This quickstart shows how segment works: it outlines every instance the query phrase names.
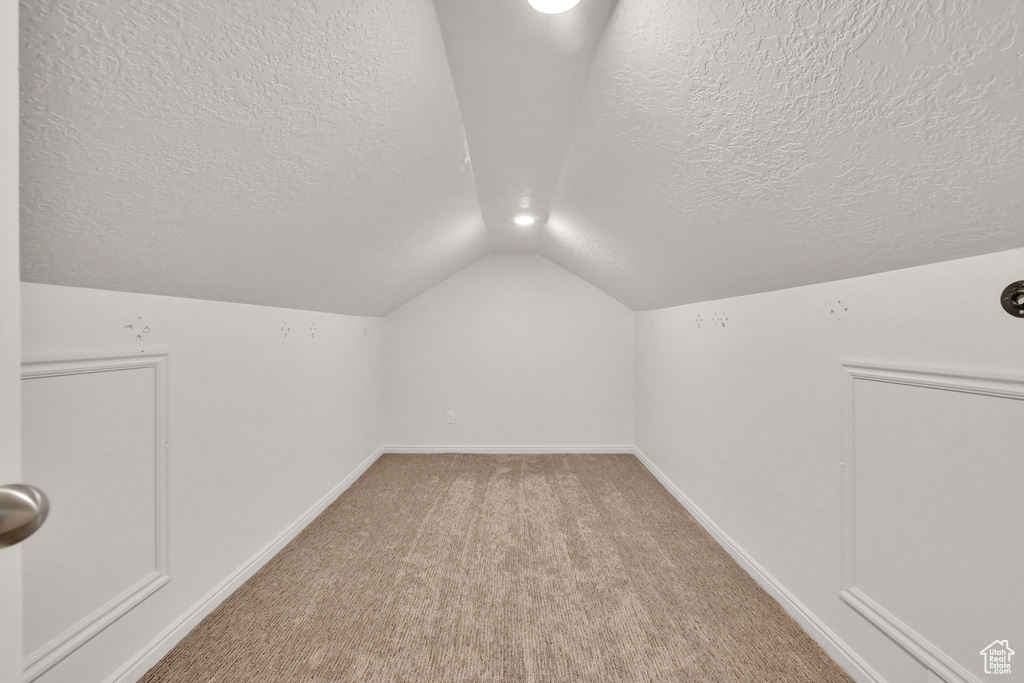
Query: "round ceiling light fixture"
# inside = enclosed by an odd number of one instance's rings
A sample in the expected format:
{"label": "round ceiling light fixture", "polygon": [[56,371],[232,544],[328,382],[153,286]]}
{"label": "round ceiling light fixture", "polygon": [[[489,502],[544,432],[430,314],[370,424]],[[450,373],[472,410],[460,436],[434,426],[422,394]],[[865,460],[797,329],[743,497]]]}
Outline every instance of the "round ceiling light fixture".
{"label": "round ceiling light fixture", "polygon": [[536,217],[529,214],[520,214],[514,217],[514,221],[516,225],[523,227],[532,226],[536,221]]}
{"label": "round ceiling light fixture", "polygon": [[541,13],[550,14],[558,14],[569,10],[579,4],[580,0],[528,0],[530,6]]}

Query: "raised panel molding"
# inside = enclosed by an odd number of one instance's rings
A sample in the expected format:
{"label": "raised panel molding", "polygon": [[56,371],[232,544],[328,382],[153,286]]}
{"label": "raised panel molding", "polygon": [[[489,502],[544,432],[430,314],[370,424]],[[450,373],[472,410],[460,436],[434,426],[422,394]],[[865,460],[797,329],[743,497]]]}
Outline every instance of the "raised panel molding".
{"label": "raised panel molding", "polygon": [[949,683],[981,683],[979,679],[942,650],[857,586],[856,525],[856,500],[855,387],[858,382],[877,382],[1015,400],[1024,400],[1024,377],[960,369],[920,368],[843,360],[844,377],[843,398],[843,546],[842,589],[839,595],[843,601],[928,669]]}
{"label": "raised panel molding", "polygon": [[104,683],[133,683],[138,680],[209,614],[280,551],[369,469],[385,451],[382,446],[369,456],[331,490],[288,527],[239,567],[233,571],[168,626],[150,642],[106,679]]}
{"label": "raised panel molding", "polygon": [[29,655],[24,662],[24,680],[28,682],[37,679],[170,581],[169,565],[167,467],[168,439],[168,410],[167,353],[148,353],[144,355],[134,354],[94,356],[71,356],[28,359],[22,363],[22,380],[111,372],[121,372],[148,369],[153,370],[154,384],[153,406],[155,427],[152,452],[155,484],[154,499],[154,554],[152,571]]}

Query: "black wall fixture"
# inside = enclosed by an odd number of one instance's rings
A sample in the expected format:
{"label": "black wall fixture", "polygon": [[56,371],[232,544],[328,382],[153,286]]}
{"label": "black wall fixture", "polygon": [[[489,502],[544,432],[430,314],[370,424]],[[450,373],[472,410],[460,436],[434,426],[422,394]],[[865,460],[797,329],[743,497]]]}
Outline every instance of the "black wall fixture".
{"label": "black wall fixture", "polygon": [[1012,316],[1020,318],[1024,318],[1024,280],[1020,280],[1009,285],[1003,290],[1000,300],[1003,309]]}

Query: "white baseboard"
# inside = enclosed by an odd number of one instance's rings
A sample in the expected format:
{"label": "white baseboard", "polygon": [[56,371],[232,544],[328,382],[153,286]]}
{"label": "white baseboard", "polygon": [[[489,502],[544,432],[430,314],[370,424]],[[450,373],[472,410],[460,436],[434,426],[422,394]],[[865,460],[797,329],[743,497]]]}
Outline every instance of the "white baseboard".
{"label": "white baseboard", "polygon": [[473,454],[579,454],[583,453],[606,454],[634,454],[635,448],[631,445],[607,446],[592,445],[588,446],[572,445],[530,446],[456,446],[448,445],[426,446],[414,446],[392,445],[382,447],[382,453],[439,454],[450,453]]}
{"label": "white baseboard", "polygon": [[887,683],[880,675],[718,526],[690,499],[637,447],[628,446],[382,446],[285,530],[203,597],[107,679],[105,683],[135,683],[193,628],[263,566],[356,480],[384,453],[469,453],[492,454],[546,454],[569,453],[631,454],[636,456],[670,493],[674,496],[756,582],[777,601],[796,622],[858,683]]}
{"label": "white baseboard", "polygon": [[195,627],[199,622],[219,605],[281,550],[372,465],[386,449],[378,448],[374,453],[361,463],[344,479],[276,537],[210,591],[107,679],[105,683],[134,683],[140,678]]}
{"label": "white baseboard", "polygon": [[811,638],[815,640],[838,665],[859,683],[886,683],[882,677],[842,640],[820,619],[803,604],[713,521],[638,448],[634,447],[630,450],[673,496],[685,507],[702,526],[765,591],[774,598]]}

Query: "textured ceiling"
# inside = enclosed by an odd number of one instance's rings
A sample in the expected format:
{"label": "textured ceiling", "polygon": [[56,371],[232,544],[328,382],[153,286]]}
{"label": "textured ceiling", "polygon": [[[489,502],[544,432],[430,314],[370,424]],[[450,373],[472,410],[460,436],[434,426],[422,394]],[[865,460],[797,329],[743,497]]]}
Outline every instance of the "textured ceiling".
{"label": "textured ceiling", "polygon": [[[613,0],[586,0],[574,10],[558,15],[541,14],[528,6],[526,0],[435,0],[467,135],[481,209],[494,251],[536,251],[540,238],[539,227],[546,216],[568,146],[598,42],[614,5]],[[522,211],[539,217],[538,226],[524,229],[513,224],[513,217]]]}
{"label": "textured ceiling", "polygon": [[466,153],[465,138],[435,11],[430,0],[216,0],[34,0],[22,2],[22,267],[24,280],[350,313],[383,314],[473,261],[488,250]]}
{"label": "textured ceiling", "polygon": [[[538,15],[522,0],[435,0],[324,0],[200,1],[174,0],[27,0],[22,3],[23,135],[23,276],[26,280],[353,313],[385,313],[488,251],[537,251],[638,310],[843,278],[1024,245],[1024,5],[1014,0],[803,0],[587,0],[563,16]],[[517,229],[510,218],[524,208],[543,218],[538,226]]]}
{"label": "textured ceiling", "polygon": [[825,281],[1024,246],[1024,2],[1013,0],[850,0],[787,2],[772,0],[621,0],[602,42],[540,251],[635,309],[647,309]]}

